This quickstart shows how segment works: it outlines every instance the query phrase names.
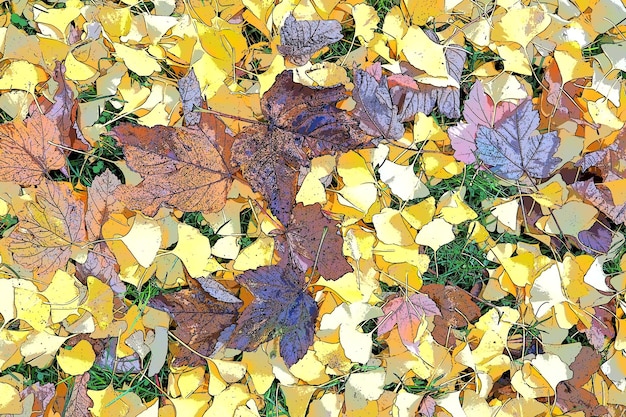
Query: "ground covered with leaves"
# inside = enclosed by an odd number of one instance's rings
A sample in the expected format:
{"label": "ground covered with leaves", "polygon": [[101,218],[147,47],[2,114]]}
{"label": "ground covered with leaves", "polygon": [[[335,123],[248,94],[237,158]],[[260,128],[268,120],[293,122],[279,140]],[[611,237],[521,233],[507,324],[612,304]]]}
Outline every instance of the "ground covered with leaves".
{"label": "ground covered with leaves", "polygon": [[419,416],[609,416],[626,414],[626,249],[623,225],[626,220],[626,9],[620,0],[498,1],[388,0],[234,0],[224,3],[199,0],[41,1],[2,2],[0,47],[0,414],[19,416]]}

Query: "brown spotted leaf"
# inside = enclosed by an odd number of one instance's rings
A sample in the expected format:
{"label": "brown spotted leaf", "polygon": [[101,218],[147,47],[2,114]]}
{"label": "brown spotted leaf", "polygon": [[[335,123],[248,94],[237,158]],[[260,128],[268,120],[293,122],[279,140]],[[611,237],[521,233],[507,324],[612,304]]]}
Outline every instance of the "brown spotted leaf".
{"label": "brown spotted leaf", "polygon": [[264,95],[261,100],[262,111],[268,123],[250,125],[237,135],[233,148],[233,160],[241,168],[243,175],[253,188],[263,195],[273,213],[284,224],[288,223],[295,198],[297,177],[300,167],[309,165],[309,158],[355,148],[369,140],[347,114],[336,107],[336,103],[346,97],[343,86],[321,89],[314,89],[293,82],[291,71],[285,71],[278,76],[274,85]]}
{"label": "brown spotted leaf", "polygon": [[87,384],[90,378],[90,374],[87,372],[82,375],[75,377],[71,393],[67,403],[67,407],[65,415],[69,417],[88,417],[92,415],[89,410],[93,405],[93,401],[87,394]]}
{"label": "brown spotted leaf", "polygon": [[140,174],[145,179],[137,186],[122,185],[117,190],[115,195],[131,209],[142,210],[146,215],[153,216],[161,206],[173,207],[185,211],[218,211],[224,206],[227,194],[232,182],[231,149],[233,139],[226,131],[226,126],[213,115],[204,113],[198,126],[177,128],[162,126],[148,127],[123,124],[115,128],[113,133],[122,147],[129,167]]}
{"label": "brown spotted leaf", "polygon": [[582,412],[587,417],[605,415],[608,411],[605,407],[600,405],[595,395],[582,386],[588,382],[592,375],[598,371],[602,360],[602,356],[592,348],[584,346],[577,355],[573,362],[569,366],[573,372],[573,376],[570,380],[558,382],[556,393],[556,404],[565,412]]}
{"label": "brown spotted leaf", "polygon": [[324,47],[342,39],[341,24],[335,20],[319,20],[315,21],[303,20],[296,20],[291,13],[287,17],[280,31],[281,43],[278,47],[279,52],[297,66],[301,66],[307,63],[313,54]]}
{"label": "brown spotted leaf", "polygon": [[26,205],[24,212],[18,213],[19,222],[13,230],[9,237],[9,248],[12,252],[15,260],[23,266],[34,271],[43,282],[51,279],[57,269],[64,269],[71,256],[73,250],[84,244],[87,238],[84,220],[84,203],[75,196],[69,183],[44,181],[37,189],[37,203],[33,202]]}
{"label": "brown spotted leaf", "polygon": [[33,186],[38,184],[45,178],[49,171],[61,169],[65,164],[65,157],[58,147],[49,144],[49,141],[58,143],[60,134],[56,124],[44,115],[37,112],[23,122],[15,121],[0,125],[0,181],[15,182],[22,186]]}
{"label": "brown spotted leaf", "polygon": [[[189,289],[184,289],[178,292],[160,295],[150,300],[150,306],[169,313],[176,323],[176,329],[171,332],[195,351],[205,356],[210,356],[222,331],[234,323],[238,316],[239,303],[231,303],[218,300],[207,293],[196,280],[189,279]],[[187,351],[183,356],[174,358],[172,366],[197,366],[206,365],[206,361],[197,355],[189,355]]]}
{"label": "brown spotted leaf", "polygon": [[285,234],[290,257],[293,264],[304,271],[313,265],[317,257],[317,270],[326,279],[335,280],[352,270],[342,253],[343,239],[337,226],[338,222],[328,218],[324,215],[319,204],[305,206],[299,204],[293,209],[292,217]]}

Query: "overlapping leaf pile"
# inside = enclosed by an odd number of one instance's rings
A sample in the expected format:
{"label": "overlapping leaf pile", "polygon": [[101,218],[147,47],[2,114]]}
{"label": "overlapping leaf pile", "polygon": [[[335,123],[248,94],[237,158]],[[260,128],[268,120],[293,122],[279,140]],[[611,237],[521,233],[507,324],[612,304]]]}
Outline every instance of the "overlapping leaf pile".
{"label": "overlapping leaf pile", "polygon": [[622,229],[626,216],[626,40],[626,8],[618,1],[498,2],[404,0],[378,9],[359,1],[266,2],[136,1],[94,3],[72,0],[65,2],[26,1],[5,3],[0,20],[0,232],[0,415],[183,416],[415,416],[583,416],[620,415],[626,408],[626,304],[626,251]]}

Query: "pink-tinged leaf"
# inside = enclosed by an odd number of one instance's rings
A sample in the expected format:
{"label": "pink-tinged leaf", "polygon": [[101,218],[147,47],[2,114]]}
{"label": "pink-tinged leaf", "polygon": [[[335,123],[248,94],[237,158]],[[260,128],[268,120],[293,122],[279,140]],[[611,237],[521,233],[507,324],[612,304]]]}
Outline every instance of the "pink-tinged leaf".
{"label": "pink-tinged leaf", "polygon": [[368,67],[367,67],[365,71],[371,75],[378,81],[381,79],[382,75],[382,66],[380,62],[376,62]]}
{"label": "pink-tinged leaf", "polygon": [[92,416],[88,409],[93,406],[93,402],[87,394],[87,384],[90,378],[90,375],[87,371],[85,374],[78,376],[74,379],[74,385],[67,403],[66,416],[77,417],[87,417]]}
{"label": "pink-tinged leaf", "polygon": [[111,213],[116,212],[121,212],[124,208],[122,203],[114,197],[114,191],[121,185],[121,181],[107,168],[105,172],[98,176],[93,180],[92,185],[89,189],[88,202],[86,216],[87,235],[89,240],[96,240],[100,238],[101,226],[108,218]]}
{"label": "pink-tinged leaf", "polygon": [[515,107],[512,103],[506,102],[499,103],[495,109],[491,98],[484,92],[484,88],[480,82],[476,82],[472,88],[468,98],[464,103],[463,116],[466,122],[461,122],[456,125],[449,128],[448,133],[451,141],[451,145],[455,151],[454,155],[457,160],[470,164],[476,161],[475,153],[476,151],[476,135],[478,130],[478,126],[493,127],[497,125],[499,121],[511,114],[514,111]]}
{"label": "pink-tinged leaf", "polygon": [[621,224],[626,222],[626,204],[616,205],[612,203],[612,199],[611,192],[607,189],[597,187],[593,180],[591,179],[584,181],[577,181],[570,186],[581,196],[588,201],[605,214],[614,222],[617,224]]}
{"label": "pink-tinged leaf", "polygon": [[387,302],[383,308],[384,316],[379,318],[378,334],[383,334],[387,333],[397,326],[402,342],[408,347],[413,347],[415,338],[420,324],[424,317],[428,317],[442,315],[435,302],[426,295],[417,293],[407,297],[397,297]]}
{"label": "pink-tinged leaf", "polygon": [[436,402],[431,396],[427,396],[422,399],[422,400],[419,407],[419,413],[425,417],[433,417],[435,412]]}
{"label": "pink-tinged leaf", "polygon": [[541,135],[529,136],[539,125],[539,117],[538,112],[532,109],[532,103],[529,99],[519,106],[515,112],[504,120],[495,128],[479,126],[476,141],[477,153],[482,162],[490,166],[491,171],[505,179],[517,180],[525,174],[534,178],[546,178],[553,172],[562,160],[553,156],[559,147],[559,139],[556,132],[551,132]]}

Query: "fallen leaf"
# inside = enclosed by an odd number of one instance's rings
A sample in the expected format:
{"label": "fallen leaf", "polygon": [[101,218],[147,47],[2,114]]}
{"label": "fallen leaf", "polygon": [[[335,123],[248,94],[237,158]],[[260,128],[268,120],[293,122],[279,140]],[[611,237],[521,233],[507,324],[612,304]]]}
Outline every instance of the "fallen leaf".
{"label": "fallen leaf", "polygon": [[559,140],[556,131],[540,135],[530,136],[533,130],[539,126],[539,117],[538,112],[532,109],[532,103],[529,99],[518,107],[515,112],[505,119],[495,129],[483,126],[479,126],[476,139],[477,153],[483,162],[491,166],[491,170],[504,178],[512,180],[519,180],[524,174],[534,178],[545,178],[549,176],[562,160],[553,156],[558,148]]}
{"label": "fallen leaf", "polygon": [[261,107],[268,124],[259,123],[247,127],[237,135],[233,150],[233,159],[241,168],[244,176],[255,190],[259,192],[266,198],[273,213],[284,225],[288,223],[296,191],[296,179],[300,167],[309,165],[309,158],[353,148],[365,143],[368,139],[345,112],[336,107],[337,102],[346,97],[343,86],[321,89],[314,89],[294,83],[291,72],[285,71],[279,75],[271,89],[264,94],[261,100]]}
{"label": "fallen leaf", "polygon": [[343,38],[341,24],[335,20],[321,20],[317,21],[309,20],[296,20],[290,12],[280,29],[281,45],[278,45],[278,51],[296,65],[301,66],[307,63],[313,54],[324,47],[340,40]]}
{"label": "fallen leaf", "polygon": [[380,335],[388,333],[396,326],[397,326],[401,339],[404,345],[415,352],[419,343],[416,339],[421,322],[427,317],[437,316],[442,315],[436,304],[427,295],[416,293],[406,297],[399,296],[388,301],[383,307],[383,311],[386,316],[378,318],[378,332]]}
{"label": "fallen leaf", "polygon": [[47,281],[52,278],[57,269],[64,269],[74,250],[84,244],[87,238],[84,219],[84,203],[75,196],[69,183],[44,181],[37,189],[37,203],[32,202],[27,205],[18,225],[9,236],[10,240],[9,247],[13,253],[14,259],[23,266],[36,272],[42,280]]}
{"label": "fallen leaf", "polygon": [[347,262],[342,253],[343,239],[337,227],[337,222],[325,216],[319,204],[305,206],[299,204],[294,207],[291,219],[285,233],[290,258],[294,266],[300,269],[304,272],[315,263],[320,275],[329,280],[335,280],[347,273],[352,271],[352,267]]}
{"label": "fallen leaf", "polygon": [[178,84],[183,110],[183,115],[187,126],[192,126],[200,124],[201,114],[194,111],[197,108],[201,108],[203,103],[202,92],[201,92],[199,83],[193,68],[187,74],[179,80]]}
{"label": "fallen leaf", "polygon": [[293,365],[303,357],[313,342],[314,329],[318,311],[317,305],[307,291],[303,273],[294,269],[291,265],[284,262],[282,264],[260,268],[254,271],[248,271],[237,277],[237,281],[253,294],[255,298],[238,319],[237,324],[228,345],[233,348],[248,351],[255,350],[262,343],[274,336],[280,335],[280,353],[288,367]]}
{"label": "fallen leaf", "polygon": [[16,121],[0,125],[0,181],[12,181],[24,186],[35,186],[48,176],[49,171],[62,169],[65,165],[65,157],[59,148],[52,145],[48,142],[60,142],[60,133],[56,124],[46,116],[36,111],[32,116],[23,122]]}
{"label": "fallen leaf", "polygon": [[206,366],[206,360],[194,354],[195,351],[207,357],[212,354],[219,336],[223,330],[234,323],[238,316],[238,303],[220,301],[205,292],[197,281],[189,279],[189,288],[175,293],[162,294],[151,299],[148,305],[152,307],[170,314],[176,323],[176,329],[171,332],[194,351],[189,351],[183,345],[179,354],[174,357],[172,366]]}
{"label": "fallen leaf", "polygon": [[225,125],[213,115],[204,113],[198,126],[191,127],[175,128],[163,126],[147,127],[122,124],[116,127],[113,132],[123,149],[129,167],[143,176],[144,180],[136,187],[127,185],[119,186],[115,195],[131,209],[141,210],[147,215],[155,215],[160,206],[174,207],[184,211],[217,211],[223,207],[232,181],[231,150],[233,138],[227,133]]}

